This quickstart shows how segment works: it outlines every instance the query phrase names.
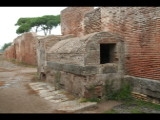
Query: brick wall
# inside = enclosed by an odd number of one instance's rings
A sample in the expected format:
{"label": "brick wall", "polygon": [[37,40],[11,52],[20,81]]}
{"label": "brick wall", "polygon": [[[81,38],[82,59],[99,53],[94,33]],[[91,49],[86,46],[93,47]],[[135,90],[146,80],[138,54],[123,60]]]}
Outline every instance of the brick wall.
{"label": "brick wall", "polygon": [[84,35],[91,33],[97,32],[101,31],[101,13],[100,8],[96,8],[98,9],[92,10],[92,11],[85,14],[84,19],[85,17],[84,22]]}
{"label": "brick wall", "polygon": [[[107,31],[115,33],[117,33],[123,36],[125,40],[125,74],[126,74],[138,77],[160,80],[160,46],[160,7],[102,7],[100,8],[101,14],[101,28],[99,31]],[[83,30],[86,31],[98,31],[97,28],[92,27],[84,28],[87,29],[92,29],[90,30]],[[92,17],[92,19],[96,19],[96,17]],[[93,22],[89,24],[93,24],[94,27]]]}
{"label": "brick wall", "polygon": [[79,36],[83,35],[83,24],[82,24],[83,22],[84,14],[94,9],[94,7],[69,7],[61,11],[61,27],[62,35],[73,34],[77,36]]}
{"label": "brick wall", "polygon": [[19,36],[15,39],[14,40],[12,45],[8,47],[5,51],[5,58],[10,59],[15,59],[20,62],[23,62],[28,64],[35,65],[37,64],[36,51],[36,43],[37,37],[36,39],[36,34],[32,33],[26,33],[22,34],[21,36]]}
{"label": "brick wall", "polygon": [[15,57],[15,45],[13,44],[11,45],[7,48],[5,49],[4,56],[6,59],[11,59],[9,60],[14,59],[15,59],[16,55]]}

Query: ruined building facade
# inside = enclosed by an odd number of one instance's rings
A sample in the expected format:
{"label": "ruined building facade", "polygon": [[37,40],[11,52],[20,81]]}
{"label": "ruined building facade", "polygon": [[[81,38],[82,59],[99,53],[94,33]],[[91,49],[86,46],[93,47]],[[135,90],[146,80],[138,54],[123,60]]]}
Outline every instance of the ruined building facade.
{"label": "ruined building facade", "polygon": [[62,35],[52,35],[37,39],[36,46],[36,50],[38,70],[38,74],[40,79],[53,84],[58,89],[64,89],[80,97],[97,97],[101,98],[105,94],[104,87],[107,84],[112,85],[111,89],[119,89],[123,80],[131,83],[133,92],[141,93],[153,98],[160,99],[160,48],[160,7],[100,7],[95,9],[92,7],[69,7],[61,11],[61,27]]}
{"label": "ruined building facade", "polygon": [[[38,61],[41,56],[44,57],[43,61],[39,62],[39,64],[43,63],[43,65],[39,65],[38,68],[43,70],[39,72],[41,79],[45,79],[47,82],[51,82],[58,89],[62,88],[76,95],[83,97],[97,97],[101,98],[104,93],[104,88],[105,84],[113,84],[111,89],[116,89],[120,88],[121,83],[123,80],[127,81],[131,83],[133,88],[133,92],[137,92],[151,97],[160,98],[160,70],[159,72],[160,64],[160,54],[159,50],[160,40],[160,7],[100,7],[95,9],[92,7],[70,7],[61,11],[61,28],[62,32],[62,36],[58,36],[53,36],[51,41],[56,41],[53,43],[50,42],[50,47],[47,48],[47,44],[43,47],[39,47],[39,51],[41,55],[39,56]],[[40,40],[46,43],[47,41],[49,42],[48,38]],[[68,35],[67,39],[64,36]],[[43,48],[43,52],[40,52],[42,50]],[[61,38],[63,35],[63,39]]]}
{"label": "ruined building facade", "polygon": [[28,32],[29,33],[25,33],[21,35],[14,39],[11,45],[12,46],[10,46],[5,50],[4,55],[5,58],[11,60],[16,60],[17,62],[21,62],[27,64],[33,65],[37,65],[37,60],[36,56],[37,58],[36,51],[36,43],[37,39],[41,36],[37,36],[36,33],[32,33]]}

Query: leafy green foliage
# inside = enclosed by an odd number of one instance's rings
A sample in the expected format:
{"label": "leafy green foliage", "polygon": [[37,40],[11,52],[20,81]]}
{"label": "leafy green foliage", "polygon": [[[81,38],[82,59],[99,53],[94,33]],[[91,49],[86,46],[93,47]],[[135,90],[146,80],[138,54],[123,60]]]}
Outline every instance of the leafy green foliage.
{"label": "leafy green foliage", "polygon": [[31,28],[30,24],[26,23],[24,24],[22,24],[16,31],[17,34],[20,34],[25,32],[29,32]]}
{"label": "leafy green foliage", "polygon": [[28,23],[28,21],[32,18],[19,18],[16,24],[14,25],[19,25],[20,26],[24,24]]}
{"label": "leafy green foliage", "polygon": [[51,34],[51,30],[55,27],[57,27],[60,23],[60,15],[55,16],[53,15],[47,15],[40,17],[24,18],[19,18],[16,24],[14,24],[19,26],[17,30],[16,31],[17,34],[22,34],[20,33],[28,32],[34,29],[34,30],[36,33],[40,31],[44,31],[44,34],[47,35],[48,33]]}
{"label": "leafy green foliage", "polygon": [[142,107],[149,107],[153,109],[158,110],[160,111],[160,104],[155,104],[150,102],[139,100],[135,100],[131,103],[133,104],[134,102],[137,106]]}
{"label": "leafy green foliage", "polygon": [[2,51],[3,51],[9,46],[13,43],[11,42],[7,43],[5,43],[2,47]]}

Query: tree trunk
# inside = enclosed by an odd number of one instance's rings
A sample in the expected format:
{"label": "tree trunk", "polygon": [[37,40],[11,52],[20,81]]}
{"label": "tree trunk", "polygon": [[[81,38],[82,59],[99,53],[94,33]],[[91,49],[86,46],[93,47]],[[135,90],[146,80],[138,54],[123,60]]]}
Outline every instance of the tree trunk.
{"label": "tree trunk", "polygon": [[36,34],[38,31],[38,27],[36,27]]}
{"label": "tree trunk", "polygon": [[49,29],[49,34],[51,34],[51,29]]}
{"label": "tree trunk", "polygon": [[44,28],[44,34],[46,37],[47,34],[46,30]]}

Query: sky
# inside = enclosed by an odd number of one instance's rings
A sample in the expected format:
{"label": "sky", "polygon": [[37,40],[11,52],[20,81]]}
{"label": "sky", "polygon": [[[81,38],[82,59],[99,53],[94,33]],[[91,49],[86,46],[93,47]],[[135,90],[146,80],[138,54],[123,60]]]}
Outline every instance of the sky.
{"label": "sky", "polygon": [[[67,7],[0,7],[0,13],[1,17],[0,22],[0,50],[5,43],[14,42],[12,41],[20,35],[16,34],[16,29],[17,31],[18,26],[15,26],[15,25],[19,18],[24,17],[40,17],[44,15],[56,15],[60,14],[61,10],[65,9]],[[54,28],[53,29],[51,33],[52,34],[57,35],[61,35],[61,29],[59,25],[58,27]],[[39,32],[36,34],[40,35],[44,35],[44,33],[43,32]]]}

